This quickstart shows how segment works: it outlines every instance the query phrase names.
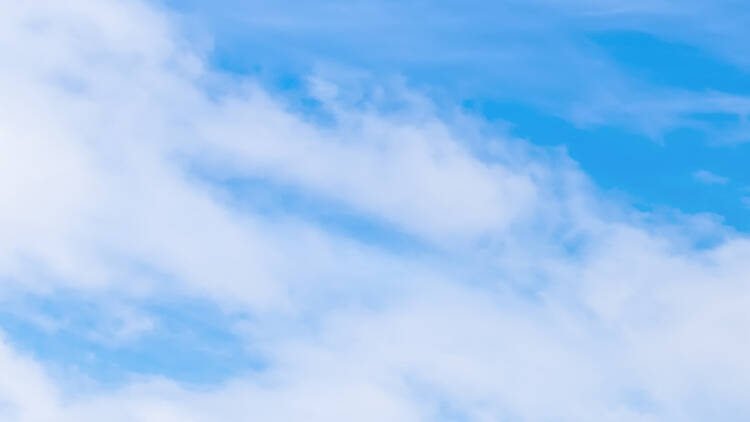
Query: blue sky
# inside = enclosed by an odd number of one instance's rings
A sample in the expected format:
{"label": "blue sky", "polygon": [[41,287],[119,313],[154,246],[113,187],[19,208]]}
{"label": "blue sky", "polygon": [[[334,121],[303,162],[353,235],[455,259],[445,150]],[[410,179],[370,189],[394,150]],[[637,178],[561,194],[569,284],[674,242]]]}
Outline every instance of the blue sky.
{"label": "blue sky", "polygon": [[0,22],[0,93],[0,333],[0,419],[11,421],[211,421],[216,419],[278,421],[745,421],[750,415],[747,326],[750,322],[750,75],[750,12],[741,2],[578,0],[432,2],[358,1],[291,2],[159,0],[41,1],[24,4],[6,2]]}
{"label": "blue sky", "polygon": [[[176,1],[167,4],[185,14],[189,23],[212,38],[209,60],[222,71],[260,75],[270,88],[284,91],[296,101],[305,103],[296,91],[311,72],[344,73],[342,79],[364,84],[390,77],[404,78],[406,85],[427,92],[447,107],[459,105],[514,135],[540,145],[565,145],[573,159],[603,188],[618,191],[646,209],[673,207],[692,213],[707,212],[722,216],[730,226],[747,231],[747,210],[741,200],[750,181],[745,165],[747,154],[747,105],[736,108],[700,104],[713,95],[742,98],[750,92],[747,67],[732,55],[744,54],[743,35],[728,23],[726,29],[691,14],[706,8],[730,22],[746,13],[723,3],[710,7],[697,2],[652,12],[645,3],[619,9],[615,4],[596,6],[573,2],[557,4],[558,9],[542,2],[503,2],[496,4],[472,2],[458,6],[449,3],[341,2],[310,3],[309,7],[268,6],[260,2],[221,1],[211,3]],[[607,116],[578,120],[569,108],[600,106],[601,96],[614,95],[614,101],[633,102],[634,111],[600,110]],[[656,117],[639,101],[650,101],[649,96],[674,103],[674,110],[655,110]],[[707,183],[692,176],[699,171],[709,171],[727,179],[722,183]],[[707,31],[716,31],[727,40],[708,46]],[[682,34],[685,24],[695,26],[695,33]],[[609,82],[614,82],[613,93],[606,92]],[[661,20],[674,22],[657,26]],[[601,103],[602,108],[618,106]]]}

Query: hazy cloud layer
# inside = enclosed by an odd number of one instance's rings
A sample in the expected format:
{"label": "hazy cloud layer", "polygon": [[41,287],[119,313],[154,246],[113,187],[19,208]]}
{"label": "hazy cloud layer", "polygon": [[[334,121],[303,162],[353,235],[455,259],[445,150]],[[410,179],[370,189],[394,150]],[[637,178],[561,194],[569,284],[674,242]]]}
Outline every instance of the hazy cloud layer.
{"label": "hazy cloud layer", "polygon": [[[534,147],[521,140],[484,134],[480,123],[458,113],[438,113],[427,98],[397,85],[355,103],[330,80],[311,79],[309,91],[321,103],[320,118],[302,113],[252,79],[226,76],[209,68],[203,52],[182,33],[169,12],[139,1],[43,1],[4,4],[0,23],[0,49],[5,57],[0,84],[0,301],[13,304],[29,294],[55,300],[66,294],[98,305],[104,324],[94,327],[67,326],[115,349],[159,328],[161,315],[148,312],[146,304],[166,297],[176,302],[205,299],[224,311],[234,334],[265,363],[257,369],[238,371],[218,385],[186,384],[157,373],[106,386],[19,347],[6,335],[0,346],[0,415],[7,421],[211,421],[215,420],[312,421],[663,421],[746,420],[750,413],[750,340],[746,334],[750,318],[750,240],[705,215],[641,213],[597,190],[562,150]],[[34,323],[54,332],[63,322],[39,317]],[[721,183],[720,176],[698,172],[695,179]]]}

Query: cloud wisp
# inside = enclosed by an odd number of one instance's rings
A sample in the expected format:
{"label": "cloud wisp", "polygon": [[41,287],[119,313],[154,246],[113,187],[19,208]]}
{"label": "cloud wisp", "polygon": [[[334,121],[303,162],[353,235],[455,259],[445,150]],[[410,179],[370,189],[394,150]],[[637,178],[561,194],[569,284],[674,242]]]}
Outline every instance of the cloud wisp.
{"label": "cloud wisp", "polygon": [[693,178],[697,181],[706,184],[725,184],[729,182],[729,178],[718,175],[707,170],[699,170],[693,173]]}

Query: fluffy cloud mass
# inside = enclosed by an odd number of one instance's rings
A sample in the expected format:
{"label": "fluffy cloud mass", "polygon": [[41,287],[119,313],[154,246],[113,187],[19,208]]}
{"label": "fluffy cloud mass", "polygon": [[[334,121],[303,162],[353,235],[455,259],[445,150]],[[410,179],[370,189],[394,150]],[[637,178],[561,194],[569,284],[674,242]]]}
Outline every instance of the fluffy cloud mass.
{"label": "fluffy cloud mass", "polygon": [[[352,98],[336,89],[336,82],[310,77],[309,92],[319,106],[308,114],[250,77],[230,76],[212,68],[199,46],[184,34],[172,13],[138,1],[40,1],[3,3],[0,19],[0,93],[0,302],[53,332],[60,323],[116,350],[157,329],[165,317],[145,306],[168,298],[179,309],[200,300],[220,310],[223,325],[263,364],[233,372],[216,384],[187,383],[153,370],[106,386],[14,342],[7,334],[0,343],[0,416],[6,421],[407,421],[662,421],[746,420],[750,415],[750,277],[750,240],[706,215],[642,213],[596,189],[563,150],[533,146],[522,140],[487,132],[475,117],[437,111],[426,98],[401,86],[368,89],[386,94]],[[47,321],[22,305],[29,296],[52,303],[64,300],[93,304],[99,325],[93,328],[59,320]],[[196,332],[198,347],[210,348],[212,339]]]}

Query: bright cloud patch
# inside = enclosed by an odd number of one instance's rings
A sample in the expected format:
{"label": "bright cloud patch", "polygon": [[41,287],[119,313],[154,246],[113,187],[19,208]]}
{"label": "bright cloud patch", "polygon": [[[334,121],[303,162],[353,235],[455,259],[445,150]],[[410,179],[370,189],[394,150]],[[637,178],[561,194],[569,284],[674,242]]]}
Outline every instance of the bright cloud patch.
{"label": "bright cloud patch", "polygon": [[[7,421],[467,421],[664,421],[746,420],[750,413],[750,312],[750,238],[722,225],[714,215],[640,212],[598,190],[564,151],[489,132],[475,116],[440,109],[426,97],[398,83],[365,87],[363,96],[341,91],[335,81],[310,77],[308,91],[319,107],[307,114],[251,77],[228,76],[210,67],[203,51],[178,28],[176,16],[147,2],[106,0],[5,2],[0,19],[0,93],[0,327],[0,416]],[[702,169],[692,176],[703,183],[724,184],[729,180]]]}

